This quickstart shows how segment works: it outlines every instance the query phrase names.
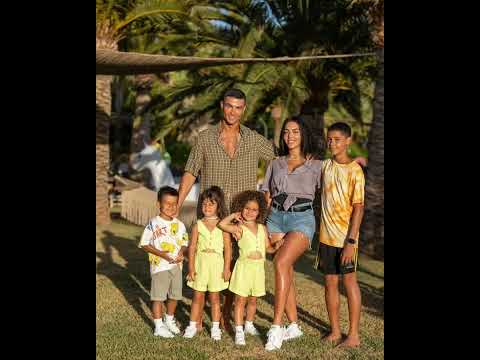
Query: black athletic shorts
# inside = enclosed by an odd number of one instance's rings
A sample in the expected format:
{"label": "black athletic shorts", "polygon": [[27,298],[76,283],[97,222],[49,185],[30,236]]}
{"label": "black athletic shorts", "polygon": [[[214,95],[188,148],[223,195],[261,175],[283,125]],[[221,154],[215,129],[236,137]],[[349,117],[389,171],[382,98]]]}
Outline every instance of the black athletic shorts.
{"label": "black athletic shorts", "polygon": [[356,248],[352,263],[341,266],[341,256],[343,248],[334,247],[321,243],[319,245],[316,262],[314,268],[318,270],[322,270],[326,274],[337,274],[337,275],[355,272],[358,264],[358,249]]}

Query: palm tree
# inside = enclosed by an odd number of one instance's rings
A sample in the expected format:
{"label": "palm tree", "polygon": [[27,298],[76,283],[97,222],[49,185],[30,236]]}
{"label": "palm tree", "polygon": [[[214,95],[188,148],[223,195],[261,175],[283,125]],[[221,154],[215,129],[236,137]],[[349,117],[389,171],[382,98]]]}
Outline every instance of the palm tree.
{"label": "palm tree", "polygon": [[374,100],[374,116],[368,139],[368,146],[369,160],[366,178],[365,201],[365,214],[363,224],[361,228],[361,238],[365,248],[366,252],[380,259],[384,259],[384,0],[363,0],[370,5],[370,16],[373,27],[372,36],[377,48],[376,52],[377,58],[377,72]]}
{"label": "palm tree", "polygon": [[[187,13],[175,2],[144,1],[127,12],[124,6],[121,11],[114,7],[110,1],[107,6],[99,6],[97,1],[97,74],[130,74],[153,73],[183,69],[196,69],[208,66],[241,63],[251,63],[280,61],[285,63],[286,59],[238,59],[172,58],[157,56],[152,58],[147,55],[116,53],[118,41],[124,33],[125,29],[139,19],[153,14],[172,13],[183,16]],[[179,114],[183,118],[191,117],[196,112],[201,114],[219,107],[215,97],[222,93],[225,88],[234,84],[243,84],[248,92],[250,86],[261,83],[267,74],[271,77],[277,77],[278,81],[270,82],[269,87],[278,89],[268,91],[266,96],[258,96],[255,90],[256,99],[249,103],[249,111],[260,111],[275,103],[283,96],[277,90],[283,88],[279,84],[286,88],[290,87],[296,90],[289,92],[285,107],[289,111],[304,100],[304,95],[309,91],[306,87],[290,85],[295,84],[294,79],[298,79],[299,84],[304,80],[287,66],[279,67],[288,75],[282,78],[277,75],[282,72],[275,68],[267,68],[265,64],[238,66],[238,70],[232,72],[235,76],[229,76],[220,83],[213,83],[203,97],[204,103],[210,105],[197,107]],[[217,47],[214,54],[218,56],[261,56],[268,57],[276,53],[271,48],[277,43],[269,39],[261,25],[262,17],[257,14],[252,15],[254,27],[248,28],[252,24],[233,10],[230,17],[234,26],[230,29],[224,29],[223,34],[229,34],[240,41],[233,42],[227,37],[223,48]],[[97,96],[102,95],[97,101],[97,222],[104,223],[109,221],[107,198],[107,172],[109,156],[108,151],[108,120],[110,112],[110,77],[98,77],[97,78]],[[226,11],[236,6],[224,1],[221,10],[213,13],[212,19],[226,19]],[[219,78],[225,76],[214,67],[211,72]],[[210,24],[203,27],[207,29],[218,28]],[[173,18],[169,16],[162,20],[174,22]],[[239,29],[243,30],[243,37],[237,35]],[[206,38],[201,41],[212,42],[211,39]],[[298,57],[290,60],[307,59]],[[213,10],[206,7],[207,12]],[[236,44],[234,49],[230,44]],[[203,9],[199,7],[199,13]],[[99,149],[99,145],[105,145]],[[202,100],[201,96],[196,98]]]}
{"label": "palm tree", "polygon": [[[180,1],[171,1],[151,0],[139,1],[132,5],[130,1],[97,0],[96,5],[96,49],[102,49],[116,51],[118,47],[118,42],[123,38],[134,23],[146,18],[162,14],[186,16],[185,4]],[[96,75],[96,219],[97,223],[106,224],[110,222],[108,199],[108,172],[110,159],[109,150],[109,132],[111,109],[111,76],[105,75]]]}
{"label": "palm tree", "polygon": [[[325,1],[303,6],[287,1],[212,1],[210,6],[199,6],[185,24],[171,23],[172,31],[162,37],[164,46],[181,55],[197,55],[241,57],[252,56],[272,57],[286,55],[292,56],[347,52],[369,49],[369,35],[365,15],[365,6],[359,5],[348,10],[346,1]],[[356,110],[360,104],[360,93],[357,83],[363,77],[369,77],[367,69],[372,66],[372,61],[331,59],[320,62],[307,61],[297,64],[276,65],[272,64],[261,64],[216,68],[189,72],[189,77],[177,84],[177,90],[168,91],[184,95],[176,97],[178,101],[166,101],[164,96],[152,100],[150,109],[157,106],[164,110],[166,105],[180,109],[185,108],[179,104],[185,96],[196,95],[186,110],[175,112],[175,119],[183,118],[182,126],[188,126],[195,118],[207,114],[215,116],[218,109],[217,105],[225,88],[235,86],[245,91],[248,97],[248,105],[245,117],[248,121],[259,119],[266,113],[274,109],[274,138],[278,141],[280,127],[287,116],[310,109],[317,114],[312,126],[321,140],[323,129],[323,114],[327,110],[329,94],[337,93],[333,100],[343,104],[352,112],[355,118],[361,121],[361,112]],[[218,26],[210,25],[213,19]],[[277,109],[281,109],[279,118]]]}

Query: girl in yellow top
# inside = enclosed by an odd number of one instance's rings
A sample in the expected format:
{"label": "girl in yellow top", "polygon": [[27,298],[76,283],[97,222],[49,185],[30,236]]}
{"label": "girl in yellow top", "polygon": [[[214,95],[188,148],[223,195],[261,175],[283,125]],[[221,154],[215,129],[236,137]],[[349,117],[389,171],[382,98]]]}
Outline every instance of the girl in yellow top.
{"label": "girl in yellow top", "polygon": [[[245,345],[245,333],[258,334],[253,324],[256,306],[256,297],[265,295],[265,272],[264,268],[265,258],[265,252],[274,253],[282,242],[275,243],[275,248],[271,245],[266,228],[263,224],[266,215],[267,205],[263,193],[256,191],[244,191],[236,196],[233,201],[232,210],[238,210],[222,220],[218,225],[223,231],[234,234],[238,241],[240,255],[235,265],[230,282],[229,290],[236,294],[234,315],[235,327],[235,345]],[[247,309],[245,331],[243,327],[243,319],[247,302]]]}
{"label": "girl in yellow top", "polygon": [[185,330],[184,337],[191,338],[197,333],[197,322],[201,322],[202,315],[205,298],[205,292],[208,291],[211,308],[212,325],[211,336],[213,340],[221,340],[221,331],[219,327],[220,313],[220,307],[219,292],[228,288],[228,281],[230,277],[231,248],[230,235],[221,231],[217,226],[220,219],[226,215],[226,210],[223,191],[218,186],[212,186],[204,191],[199,198],[199,204],[201,204],[201,211],[198,215],[198,222],[192,227],[191,241],[189,249],[189,266],[187,278],[187,285],[194,289],[189,326]]}

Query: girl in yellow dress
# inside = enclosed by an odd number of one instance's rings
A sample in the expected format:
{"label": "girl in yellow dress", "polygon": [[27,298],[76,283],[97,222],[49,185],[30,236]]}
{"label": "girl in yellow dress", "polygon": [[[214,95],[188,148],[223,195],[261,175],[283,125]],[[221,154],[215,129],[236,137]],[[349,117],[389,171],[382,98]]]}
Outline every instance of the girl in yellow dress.
{"label": "girl in yellow dress", "polygon": [[[232,205],[232,210],[241,210],[233,213],[221,221],[218,225],[223,231],[233,234],[238,240],[239,251],[240,255],[235,265],[231,278],[229,290],[236,294],[235,299],[234,319],[235,323],[235,345],[245,345],[245,332],[252,334],[258,334],[252,322],[255,316],[256,302],[257,297],[265,295],[265,252],[273,253],[281,246],[281,242],[275,243],[275,248],[271,245],[266,228],[263,224],[266,214],[267,206],[263,193],[256,191],[245,191],[236,196]],[[247,309],[245,330],[243,326],[246,304]]]}
{"label": "girl in yellow dress", "polygon": [[211,306],[211,314],[212,320],[211,337],[215,340],[221,340],[221,331],[219,327],[220,313],[220,305],[219,292],[228,288],[228,283],[230,276],[231,248],[230,235],[222,231],[217,225],[221,218],[226,215],[226,210],[223,191],[218,186],[212,186],[204,191],[199,198],[199,204],[201,204],[201,211],[198,215],[198,219],[192,230],[189,253],[187,285],[194,289],[189,326],[185,330],[184,337],[191,338],[197,333],[197,323],[201,322],[206,291],[209,291],[209,299]]}

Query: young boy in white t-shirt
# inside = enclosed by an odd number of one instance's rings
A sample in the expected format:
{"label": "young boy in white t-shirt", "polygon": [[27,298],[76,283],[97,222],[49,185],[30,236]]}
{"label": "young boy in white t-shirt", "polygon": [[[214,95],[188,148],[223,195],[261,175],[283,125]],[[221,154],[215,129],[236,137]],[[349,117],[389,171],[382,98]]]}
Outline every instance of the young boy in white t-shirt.
{"label": "young boy in white t-shirt", "polygon": [[[152,312],[155,325],[154,336],[171,337],[180,333],[175,321],[174,315],[178,300],[182,299],[182,265],[188,244],[188,234],[184,225],[181,221],[174,217],[177,211],[178,191],[172,187],[166,186],[160,189],[158,193],[159,215],[151,219],[145,228],[139,244],[148,254],[150,264]],[[167,299],[165,321],[162,320],[162,303]]]}

